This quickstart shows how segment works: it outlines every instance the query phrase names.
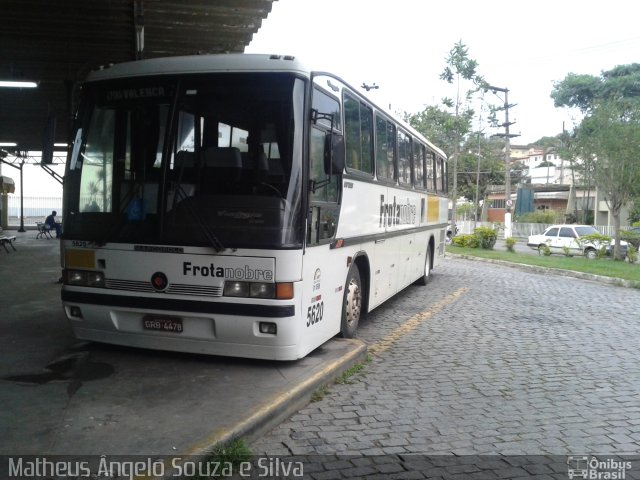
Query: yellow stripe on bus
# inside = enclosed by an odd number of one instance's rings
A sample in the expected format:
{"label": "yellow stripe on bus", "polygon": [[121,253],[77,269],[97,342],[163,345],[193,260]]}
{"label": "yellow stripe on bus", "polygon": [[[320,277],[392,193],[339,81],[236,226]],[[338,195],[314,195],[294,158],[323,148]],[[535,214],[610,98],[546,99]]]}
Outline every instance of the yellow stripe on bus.
{"label": "yellow stripe on bus", "polygon": [[433,196],[428,196],[427,215],[427,223],[434,223],[438,222],[439,218],[439,213],[440,201],[439,197]]}

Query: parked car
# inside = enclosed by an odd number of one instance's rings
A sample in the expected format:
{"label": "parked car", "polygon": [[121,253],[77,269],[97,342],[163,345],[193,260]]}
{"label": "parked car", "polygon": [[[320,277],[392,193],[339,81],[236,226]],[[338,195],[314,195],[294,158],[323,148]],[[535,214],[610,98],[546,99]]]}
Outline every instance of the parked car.
{"label": "parked car", "polygon": [[[595,227],[587,225],[566,225],[553,225],[547,228],[542,234],[529,236],[527,245],[530,247],[539,251],[545,245],[549,247],[552,253],[575,255],[583,255],[589,258],[596,258],[597,254],[597,250],[604,246],[606,249],[607,255],[611,255],[613,251],[613,242],[605,244],[599,242],[587,241],[580,241],[580,238],[588,235],[601,233]],[[626,257],[627,243],[621,240],[621,255]]]}

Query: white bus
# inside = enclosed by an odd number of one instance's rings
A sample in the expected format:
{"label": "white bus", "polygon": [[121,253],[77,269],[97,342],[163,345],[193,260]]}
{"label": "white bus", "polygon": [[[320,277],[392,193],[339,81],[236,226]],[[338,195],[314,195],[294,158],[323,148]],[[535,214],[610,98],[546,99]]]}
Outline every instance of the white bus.
{"label": "white bus", "polygon": [[363,315],[413,282],[426,283],[432,269],[443,256],[447,218],[446,155],[417,132],[374,104],[335,75],[310,71],[292,57],[232,54],[152,59],[120,64],[91,73],[84,84],[64,179],[64,226],[62,240],[63,285],[61,294],[65,312],[77,338],[127,346],[207,354],[281,360],[299,359],[338,334],[352,338]]}

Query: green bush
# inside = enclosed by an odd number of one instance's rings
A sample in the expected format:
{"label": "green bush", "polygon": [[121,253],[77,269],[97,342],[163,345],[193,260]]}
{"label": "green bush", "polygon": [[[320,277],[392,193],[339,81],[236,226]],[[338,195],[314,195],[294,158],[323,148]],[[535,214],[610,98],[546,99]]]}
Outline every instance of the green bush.
{"label": "green bush", "polygon": [[516,243],[516,239],[512,237],[508,237],[505,241],[507,251],[511,252],[515,252],[515,250],[514,248]]}
{"label": "green bush", "polygon": [[570,248],[567,246],[563,246],[562,249],[565,256],[568,257],[573,256],[570,253]]}
{"label": "green bush", "polygon": [[632,245],[629,245],[628,248],[627,253],[627,257],[630,263],[634,263],[637,262],[638,258],[638,249]]}
{"label": "green bush", "polygon": [[521,223],[533,223],[550,224],[557,223],[557,212],[550,210],[539,210],[537,211],[520,215],[518,216],[517,221]]}
{"label": "green bush", "polygon": [[618,232],[620,239],[625,241],[634,246],[637,251],[640,247],[640,234],[635,232],[622,230]]}
{"label": "green bush", "polygon": [[576,242],[583,248],[584,248],[586,244],[592,244],[597,250],[604,249],[611,244],[612,238],[609,236],[598,233],[586,235],[576,238]]}
{"label": "green bush", "polygon": [[478,238],[481,248],[486,249],[493,249],[497,239],[497,231],[493,229],[486,227],[477,227],[474,231],[474,233]]}
{"label": "green bush", "polygon": [[543,253],[544,256],[550,256],[552,253],[550,247],[547,245],[545,244],[541,246],[539,250]]}
{"label": "green bush", "polygon": [[461,234],[453,237],[452,241],[453,245],[462,247],[471,248],[478,248],[480,245],[479,238],[474,234]]}

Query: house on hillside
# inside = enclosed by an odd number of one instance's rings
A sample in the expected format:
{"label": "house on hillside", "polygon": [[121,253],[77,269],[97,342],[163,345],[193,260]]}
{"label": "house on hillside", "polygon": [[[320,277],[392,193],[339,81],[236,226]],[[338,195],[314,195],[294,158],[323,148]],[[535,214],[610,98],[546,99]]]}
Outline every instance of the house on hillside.
{"label": "house on hillside", "polygon": [[[589,223],[605,226],[613,225],[613,220],[602,194],[592,185],[588,185],[580,171],[572,167],[574,163],[564,159],[555,151],[530,148],[526,150],[515,147],[516,154],[511,157],[512,165],[518,161],[524,170],[522,182],[511,187],[510,196],[513,205],[512,209],[516,222],[518,216],[535,211],[545,210],[557,212],[558,221]],[[506,198],[504,185],[487,186],[481,219],[485,221],[496,222],[504,222]],[[622,227],[628,225],[628,208],[623,208],[620,219]]]}

